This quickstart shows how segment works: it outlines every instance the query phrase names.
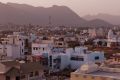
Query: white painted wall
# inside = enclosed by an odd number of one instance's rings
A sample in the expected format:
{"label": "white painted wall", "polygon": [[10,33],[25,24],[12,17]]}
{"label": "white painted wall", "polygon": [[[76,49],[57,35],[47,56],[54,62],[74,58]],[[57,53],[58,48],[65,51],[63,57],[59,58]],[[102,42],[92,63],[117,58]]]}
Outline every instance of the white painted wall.
{"label": "white painted wall", "polygon": [[[37,43],[32,43],[32,55],[37,55],[35,56],[39,55],[38,56],[43,54],[46,53],[50,53],[52,48],[52,45],[51,44],[47,44]],[[35,49],[36,48],[38,49]]]}
{"label": "white painted wall", "polygon": [[14,58],[20,58],[20,46],[7,44],[0,44],[0,54],[5,55],[8,57],[16,59]]}

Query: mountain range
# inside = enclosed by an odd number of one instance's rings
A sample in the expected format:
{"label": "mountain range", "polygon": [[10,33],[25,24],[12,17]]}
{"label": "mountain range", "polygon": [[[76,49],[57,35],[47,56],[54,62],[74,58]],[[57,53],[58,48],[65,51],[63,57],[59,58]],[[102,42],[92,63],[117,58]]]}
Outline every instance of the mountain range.
{"label": "mountain range", "polygon": [[48,25],[49,23],[49,18],[51,15],[50,21],[52,25],[59,25],[76,26],[113,26],[112,24],[104,20],[100,19],[87,20],[83,18],[78,15],[73,11],[69,8],[65,6],[60,6],[54,5],[51,7],[46,8],[44,7],[36,7],[29,5],[25,4],[9,3],[0,3],[0,23],[3,24],[7,23],[24,24],[33,24],[44,25]]}
{"label": "mountain range", "polygon": [[93,15],[87,15],[83,17],[84,19],[89,20],[100,19],[108,22],[115,25],[120,25],[120,16],[113,15],[100,13],[101,14]]}

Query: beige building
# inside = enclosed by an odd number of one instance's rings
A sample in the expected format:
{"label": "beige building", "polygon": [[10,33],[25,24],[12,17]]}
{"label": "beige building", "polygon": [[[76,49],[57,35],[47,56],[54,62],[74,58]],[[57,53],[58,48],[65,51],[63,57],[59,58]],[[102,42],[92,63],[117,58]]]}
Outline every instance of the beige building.
{"label": "beige building", "polygon": [[16,61],[7,61],[5,62],[1,62],[0,65],[0,80],[41,80],[43,77],[44,71],[43,73],[44,68],[40,63],[36,62],[32,63],[33,62],[29,63],[22,63],[24,62],[20,63]]}
{"label": "beige building", "polygon": [[84,65],[79,69],[76,71],[72,73],[71,72],[71,76],[70,80],[120,80],[120,68],[115,68],[102,66],[98,67],[97,65],[93,64],[86,64]]}

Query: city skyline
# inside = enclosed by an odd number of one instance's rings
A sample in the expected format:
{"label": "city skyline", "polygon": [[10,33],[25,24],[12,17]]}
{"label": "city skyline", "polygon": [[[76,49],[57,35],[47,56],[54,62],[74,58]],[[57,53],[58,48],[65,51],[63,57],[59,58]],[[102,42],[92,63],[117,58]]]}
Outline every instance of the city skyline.
{"label": "city skyline", "polygon": [[95,15],[101,13],[116,15],[119,15],[120,11],[119,6],[120,1],[118,0],[113,0],[115,1],[111,0],[107,1],[109,0],[98,0],[100,1],[96,0],[51,0],[53,1],[45,0],[34,0],[36,1],[30,0],[23,0],[25,1],[21,0],[23,1],[19,0],[11,0],[13,1],[9,0],[0,0],[0,2],[5,3],[9,2],[23,4],[27,4],[35,6],[50,7],[53,5],[57,5],[61,6],[62,5],[66,6],[70,8],[74,11],[80,16],[91,15]]}

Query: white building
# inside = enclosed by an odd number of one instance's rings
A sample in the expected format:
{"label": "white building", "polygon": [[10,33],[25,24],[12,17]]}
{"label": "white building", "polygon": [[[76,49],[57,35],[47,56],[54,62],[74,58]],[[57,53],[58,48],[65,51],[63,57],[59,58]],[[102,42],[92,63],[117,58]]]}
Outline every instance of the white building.
{"label": "white building", "polygon": [[48,55],[48,63],[51,70],[52,71],[59,71],[64,69],[68,67],[70,63],[70,61],[69,56],[63,53],[54,53],[56,52],[53,53]]}
{"label": "white building", "polygon": [[66,49],[62,48],[56,48],[52,47],[54,46],[53,44],[55,43],[48,41],[47,43],[46,41],[44,42],[41,40],[37,39],[33,44],[32,42],[32,55],[37,57],[41,57],[45,55],[46,55],[46,56],[48,59],[48,65],[51,69],[52,71],[56,71],[64,69],[68,67],[68,66],[72,68],[73,69],[77,69],[83,64],[89,62],[100,63],[104,61],[105,60],[104,55],[104,53],[103,52],[95,51],[90,51],[86,48],[88,47],[75,47],[75,49],[71,48]]}
{"label": "white building", "polygon": [[60,70],[68,67],[68,66],[72,68],[70,69],[77,69],[83,64],[92,62],[98,64],[102,64],[100,63],[104,62],[105,58],[104,59],[104,54],[103,52],[95,51],[88,51],[87,47],[76,47],[75,49],[71,48],[65,50],[67,51],[63,52],[51,52],[51,54],[48,54],[49,58],[48,56],[49,60],[48,58],[49,64],[49,66],[53,69],[59,68],[58,69]]}
{"label": "white building", "polygon": [[94,28],[92,29],[88,29],[89,37],[91,38],[100,37],[104,37],[105,35],[105,33],[103,29],[101,28],[96,28],[98,29]]}
{"label": "white building", "polygon": [[89,51],[88,52],[87,47],[75,47],[77,48],[73,49],[72,48],[66,51],[66,55],[67,53],[70,57],[70,64],[72,69],[76,69],[80,67],[80,65],[81,65],[88,62],[101,63],[105,60],[104,55],[104,53],[103,52],[95,51]]}
{"label": "white building", "polygon": [[34,34],[32,33],[30,33],[29,37],[29,41],[32,42],[38,37]]}
{"label": "white building", "polygon": [[89,36],[92,38],[95,38],[97,36],[96,29],[88,29]]}
{"label": "white building", "polygon": [[3,39],[2,44],[5,44],[10,47],[11,44],[11,47],[15,49],[18,48],[16,52],[18,52],[18,50],[21,56],[21,57],[25,57],[23,56],[28,53],[28,38],[25,34],[24,36],[24,33],[20,32],[14,32],[13,35],[8,35],[7,38],[1,38]]}
{"label": "white building", "polygon": [[6,57],[14,59],[22,57],[19,55],[21,55],[20,51],[20,47],[16,45],[6,44],[0,44],[0,55]]}
{"label": "white building", "polygon": [[113,30],[110,29],[108,33],[107,39],[108,37],[107,46],[108,47],[116,47],[117,45],[117,48],[120,44],[120,36],[114,33]]}
{"label": "white building", "polygon": [[50,44],[46,44],[42,43],[44,44],[40,43],[32,43],[32,55],[37,56],[41,56],[45,53],[50,53],[52,48],[52,47]]}
{"label": "white building", "polygon": [[41,56],[45,53],[50,53],[53,47],[53,41],[49,40],[51,41],[47,40],[42,40],[36,39],[36,41],[32,43],[32,55],[35,56]]}

